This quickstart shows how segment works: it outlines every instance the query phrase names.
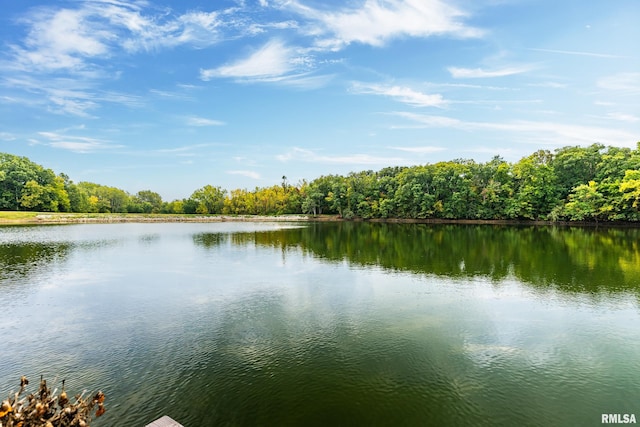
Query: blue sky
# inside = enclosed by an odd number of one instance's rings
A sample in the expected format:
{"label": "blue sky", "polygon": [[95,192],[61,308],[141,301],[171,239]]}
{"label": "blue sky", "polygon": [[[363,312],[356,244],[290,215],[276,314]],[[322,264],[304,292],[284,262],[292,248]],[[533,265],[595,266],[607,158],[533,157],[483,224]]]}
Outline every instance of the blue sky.
{"label": "blue sky", "polygon": [[634,148],[640,139],[640,3],[636,0],[455,0],[305,0],[149,1],[91,0],[49,1],[5,1],[0,19],[0,151],[23,156],[74,179],[119,187],[132,193],[149,188],[169,200],[186,197],[207,183],[229,189],[274,185],[285,175],[292,183],[329,174],[465,158],[483,162],[497,155],[514,162],[536,150],[597,143]]}

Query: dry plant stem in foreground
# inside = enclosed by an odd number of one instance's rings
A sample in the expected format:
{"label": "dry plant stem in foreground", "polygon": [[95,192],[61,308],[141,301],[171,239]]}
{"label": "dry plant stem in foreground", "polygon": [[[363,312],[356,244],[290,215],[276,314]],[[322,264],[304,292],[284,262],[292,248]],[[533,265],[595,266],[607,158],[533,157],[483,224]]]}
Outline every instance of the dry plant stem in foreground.
{"label": "dry plant stem in foreground", "polygon": [[22,397],[29,382],[23,375],[20,381],[20,390],[12,396],[2,402],[0,409],[0,427],[88,427],[93,409],[97,406],[95,416],[99,418],[105,411],[104,405],[105,395],[100,391],[93,396],[84,397],[85,392],[75,397],[73,402],[68,398],[63,381],[60,394],[56,395],[57,389],[52,391],[47,387],[46,380],[41,378],[39,389],[36,394],[32,393]]}

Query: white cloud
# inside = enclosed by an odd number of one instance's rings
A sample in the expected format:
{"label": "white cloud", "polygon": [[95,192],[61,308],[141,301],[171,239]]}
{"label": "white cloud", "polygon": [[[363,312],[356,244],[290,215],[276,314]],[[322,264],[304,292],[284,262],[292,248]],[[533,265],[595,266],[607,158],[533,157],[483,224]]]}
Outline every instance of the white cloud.
{"label": "white cloud", "polygon": [[48,144],[55,148],[59,148],[79,153],[86,153],[106,148],[103,144],[96,142],[90,142],[68,141],[55,141]]}
{"label": "white cloud", "polygon": [[461,151],[473,153],[478,153],[503,156],[508,155],[511,157],[515,157],[512,155],[517,152],[517,151],[512,148],[498,147],[492,147],[480,146]]}
{"label": "white cloud", "polygon": [[130,32],[130,36],[121,40],[122,46],[127,50],[133,52],[144,50],[150,50],[162,47],[174,47],[182,45],[190,45],[201,47],[219,42],[219,28],[224,24],[220,19],[220,14],[216,12],[189,12],[160,23],[158,17],[145,18],[139,15],[123,17],[128,21],[114,21],[124,25]]}
{"label": "white cloud", "polygon": [[593,52],[575,51],[559,50],[551,49],[535,48],[531,48],[528,50],[543,52],[561,54],[567,55],[582,56],[594,57],[599,58],[610,58],[617,59],[624,58],[626,57],[616,55],[597,53]]}
{"label": "white cloud", "polygon": [[64,113],[84,117],[92,117],[87,111],[96,108],[97,104],[90,100],[84,100],[78,97],[73,98],[66,96],[57,96],[53,93],[49,98],[49,100],[55,107],[49,110],[56,113]]}
{"label": "white cloud", "polygon": [[573,144],[580,145],[588,145],[598,142],[618,146],[634,147],[638,135],[616,128],[610,128],[576,124],[521,120],[516,120],[509,122],[479,122],[465,121],[443,116],[426,115],[404,112],[398,112],[393,114],[419,123],[422,127],[433,128],[450,128],[465,131],[479,131],[483,130],[509,133],[509,138],[514,141],[529,142],[540,144],[550,144],[558,146],[564,146]]}
{"label": "white cloud", "polygon": [[119,48],[132,52],[180,45],[207,46],[219,42],[218,32],[221,25],[220,14],[226,12],[190,12],[180,15],[165,12],[158,14],[144,14],[143,6],[147,6],[147,2],[87,1],[74,8],[39,7],[31,9],[19,22],[27,27],[27,35],[21,43],[9,45],[11,61],[2,65],[6,68],[19,69],[25,71],[58,71],[62,70],[77,73],[100,69],[95,61],[109,59]]}
{"label": "white cloud", "polygon": [[278,39],[272,39],[245,58],[226,64],[216,68],[200,70],[200,78],[206,82],[214,78],[232,78],[240,82],[259,83],[274,83],[302,89],[315,89],[325,85],[335,76],[331,74],[313,74],[303,70],[313,68],[314,62],[312,58],[298,52],[296,48],[288,46]]}
{"label": "white cloud", "polygon": [[393,146],[388,148],[392,149],[407,152],[419,154],[425,154],[439,152],[447,150],[443,147],[431,146],[404,147]]}
{"label": "white cloud", "polygon": [[89,112],[98,108],[100,102],[114,103],[130,107],[140,107],[143,103],[139,97],[112,91],[102,91],[93,89],[93,83],[69,78],[38,79],[27,77],[17,77],[0,80],[0,86],[23,90],[32,96],[14,101],[31,106],[43,106],[50,112],[61,114],[67,114],[82,117],[93,117]]}
{"label": "white cloud", "polygon": [[607,113],[607,117],[611,119],[632,123],[634,123],[640,121],[640,118],[636,116],[630,114],[618,112]]}
{"label": "white cloud", "polygon": [[332,36],[323,38],[318,41],[318,46],[327,49],[336,49],[354,42],[377,46],[381,46],[388,40],[399,37],[427,37],[437,35],[449,35],[462,38],[480,37],[484,34],[482,30],[465,25],[462,21],[467,15],[447,2],[440,0],[365,0],[360,7],[333,11],[314,9],[304,5],[299,1],[285,1],[285,6],[316,22],[319,26],[308,31],[312,34],[320,35],[330,34]]}
{"label": "white cloud", "polygon": [[610,107],[608,106],[615,106],[615,103],[606,101],[596,101],[595,100],[594,105]]}
{"label": "white cloud", "polygon": [[282,41],[275,39],[270,41],[247,57],[238,61],[212,69],[204,69],[200,71],[201,79],[207,81],[215,77],[252,78],[259,78],[281,76],[291,72],[296,69],[296,58],[293,49],[284,45]]}
{"label": "white cloud", "polygon": [[204,126],[222,126],[226,124],[225,122],[217,120],[199,117],[188,117],[187,120],[187,125],[191,126],[195,126],[199,127]]}
{"label": "white cloud", "polygon": [[286,21],[282,21],[265,23],[252,23],[247,26],[246,32],[251,35],[255,35],[264,33],[270,30],[278,30],[295,29],[299,28],[298,22],[291,20]]}
{"label": "white cloud", "polygon": [[153,95],[158,97],[170,99],[187,100],[192,100],[192,97],[183,93],[174,91],[168,91],[156,89],[150,89],[149,92]]}
{"label": "white cloud", "polygon": [[261,179],[261,177],[259,173],[253,171],[241,170],[235,170],[231,171],[227,171],[228,174],[245,176],[254,179]]}
{"label": "white cloud", "polygon": [[11,141],[16,139],[16,138],[13,134],[6,132],[0,132],[0,140],[7,141]]}
{"label": "white cloud", "polygon": [[197,149],[207,147],[214,146],[218,144],[206,143],[202,143],[200,144],[195,144],[184,146],[177,147],[173,148],[168,148],[158,149],[154,151],[157,153],[170,154],[174,154],[182,156],[196,156],[193,152]]}
{"label": "white cloud", "polygon": [[315,163],[336,164],[369,165],[409,164],[413,162],[404,158],[383,157],[379,157],[366,154],[356,154],[340,156],[332,156],[320,155],[311,150],[295,147],[284,154],[277,155],[276,159],[283,162],[294,161],[299,161]]}
{"label": "white cloud", "polygon": [[636,72],[625,72],[601,78],[597,83],[598,87],[608,90],[613,91],[625,92],[629,94],[636,94],[640,93],[640,73]]}
{"label": "white cloud", "polygon": [[47,132],[43,131],[37,133],[42,137],[48,140],[46,144],[52,147],[63,149],[79,153],[87,153],[102,150],[124,147],[121,145],[115,145],[105,141],[95,138],[75,136],[65,135],[64,133],[56,132]]}
{"label": "white cloud", "polygon": [[439,94],[427,94],[419,92],[407,87],[397,86],[375,85],[368,85],[359,83],[355,83],[352,87],[353,92],[363,94],[370,94],[387,96],[407,104],[418,107],[444,107],[448,102]]}
{"label": "white cloud", "polygon": [[554,82],[544,82],[540,83],[536,83],[528,84],[528,86],[535,87],[539,87],[557,89],[562,89],[567,87],[567,85],[565,84]]}
{"label": "white cloud", "polygon": [[443,116],[429,115],[425,115],[403,112],[397,112],[393,114],[419,123],[427,127],[462,127],[462,123],[460,120]]}
{"label": "white cloud", "polygon": [[53,69],[74,68],[82,66],[81,57],[92,57],[106,54],[109,48],[105,41],[105,32],[100,28],[96,28],[89,23],[87,11],[66,9],[58,10],[42,10],[24,21],[31,27],[25,42],[26,48],[22,49],[14,46],[14,51],[24,65],[38,68]]}
{"label": "white cloud", "polygon": [[453,78],[486,78],[501,77],[523,73],[531,70],[531,66],[520,66],[518,67],[510,67],[499,69],[489,70],[485,70],[481,68],[467,68],[451,67],[447,68]]}

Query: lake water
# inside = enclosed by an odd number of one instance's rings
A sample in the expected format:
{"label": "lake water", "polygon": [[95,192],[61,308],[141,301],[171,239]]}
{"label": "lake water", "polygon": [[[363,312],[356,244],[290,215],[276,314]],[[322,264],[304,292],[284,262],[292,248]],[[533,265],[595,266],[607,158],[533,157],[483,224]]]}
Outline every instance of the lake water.
{"label": "lake water", "polygon": [[28,375],[35,388],[42,373],[50,382],[64,378],[71,395],[84,389],[105,391],[108,412],[92,426],[142,426],[165,414],[188,426],[233,426],[562,425],[600,425],[602,413],[640,414],[640,231],[632,229],[599,229],[348,223],[308,224],[260,223],[177,224],[115,224],[0,227],[0,394],[17,391],[20,375]]}

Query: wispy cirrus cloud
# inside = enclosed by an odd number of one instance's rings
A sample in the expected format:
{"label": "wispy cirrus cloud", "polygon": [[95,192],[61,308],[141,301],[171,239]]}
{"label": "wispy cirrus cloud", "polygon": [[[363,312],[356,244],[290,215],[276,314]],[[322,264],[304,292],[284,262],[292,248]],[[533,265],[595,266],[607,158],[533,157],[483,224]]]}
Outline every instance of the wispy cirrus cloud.
{"label": "wispy cirrus cloud", "polygon": [[13,134],[6,132],[0,132],[0,140],[7,141],[12,141],[16,139],[16,138]]}
{"label": "wispy cirrus cloud", "polygon": [[26,36],[21,43],[15,43],[9,46],[11,60],[3,62],[2,67],[32,72],[37,71],[66,71],[80,73],[98,69],[95,61],[107,59],[120,50],[130,52],[182,45],[205,46],[219,42],[218,29],[224,22],[219,18],[226,12],[189,12],[179,15],[164,12],[160,13],[147,12],[145,8],[149,3],[142,1],[125,2],[98,0],[79,3],[76,8],[42,7],[32,9],[17,21],[28,29]]}
{"label": "wispy cirrus cloud", "polygon": [[445,1],[439,0],[366,0],[357,7],[344,7],[338,10],[313,8],[295,0],[283,2],[284,7],[305,17],[315,24],[307,31],[312,35],[318,36],[318,47],[336,50],[352,43],[359,43],[377,46],[381,46],[391,39],[403,37],[425,37],[447,35],[460,38],[472,38],[484,36],[484,31],[465,24],[466,14]]}
{"label": "wispy cirrus cloud", "polygon": [[112,144],[108,141],[90,137],[74,136],[59,132],[54,132],[42,131],[37,134],[45,140],[44,144],[52,147],[66,150],[78,153],[87,153],[124,147],[122,146],[124,145]]}
{"label": "wispy cirrus cloud", "polygon": [[268,42],[245,58],[211,69],[202,69],[200,72],[201,79],[207,81],[213,78],[266,78],[280,76],[290,73],[295,70],[301,62],[294,49],[284,44],[281,40],[273,39]]}
{"label": "wispy cirrus cloud", "polygon": [[488,70],[480,68],[471,68],[449,67],[447,69],[453,78],[487,78],[502,77],[524,73],[530,71],[534,67],[527,65],[519,66],[510,67]]}
{"label": "wispy cirrus cloud", "polygon": [[579,56],[583,56],[599,58],[608,58],[615,59],[628,58],[623,56],[609,54],[605,54],[596,52],[577,51],[563,50],[551,49],[537,48],[529,48],[529,50],[550,53],[566,55]]}
{"label": "wispy cirrus cloud", "polygon": [[299,29],[299,22],[292,20],[287,21],[274,22],[262,23],[253,23],[247,27],[247,33],[254,35],[265,33],[271,30]]}
{"label": "wispy cirrus cloud", "polygon": [[640,121],[640,117],[631,114],[619,112],[612,112],[607,114],[607,118],[613,119],[614,120],[626,122],[630,123],[634,123]]}
{"label": "wispy cirrus cloud", "polygon": [[598,87],[611,91],[622,92],[629,94],[636,94],[640,93],[640,72],[623,72],[601,78],[597,83]]}
{"label": "wispy cirrus cloud", "polygon": [[170,148],[166,148],[158,149],[154,150],[154,153],[165,154],[169,154],[187,157],[196,156],[195,151],[202,148],[220,145],[219,144],[209,143],[202,143],[200,144],[194,144],[176,147]]}
{"label": "wispy cirrus cloud", "polygon": [[550,81],[547,82],[535,83],[528,84],[527,86],[536,87],[548,88],[555,89],[563,89],[567,87],[567,84]]}
{"label": "wispy cirrus cloud", "polygon": [[17,77],[8,77],[0,80],[0,85],[13,90],[20,89],[33,96],[14,98],[14,102],[32,106],[39,105],[54,113],[72,115],[82,117],[92,117],[91,112],[99,107],[102,102],[118,104],[134,108],[143,105],[142,99],[138,96],[107,90],[96,89],[94,82],[80,81],[69,78],[43,78],[39,79],[28,76],[21,76]]}
{"label": "wispy cirrus cloud", "polygon": [[520,151],[513,149],[515,148],[495,147],[479,146],[471,148],[463,150],[463,152],[476,153],[495,155],[499,155],[501,156],[508,155],[512,156]]}
{"label": "wispy cirrus cloud", "polygon": [[270,40],[246,57],[227,63],[216,68],[200,69],[200,77],[204,82],[217,78],[230,78],[239,82],[252,83],[273,83],[303,89],[314,89],[324,86],[333,78],[332,74],[313,74],[314,60],[304,50],[287,45],[281,40],[276,38]]}
{"label": "wispy cirrus cloud", "polygon": [[447,148],[436,146],[421,146],[409,147],[391,146],[387,148],[401,151],[418,154],[426,154],[445,151]]}
{"label": "wispy cirrus cloud", "polygon": [[370,165],[408,164],[413,162],[404,158],[382,157],[374,156],[367,154],[355,154],[339,156],[330,156],[318,154],[314,151],[297,147],[293,147],[292,149],[285,153],[276,156],[276,159],[282,162],[297,161],[317,163],[334,164]]}
{"label": "wispy cirrus cloud", "polygon": [[218,120],[200,117],[187,117],[186,122],[188,126],[202,127],[207,126],[224,126],[226,123],[222,121]]}
{"label": "wispy cirrus cloud", "polygon": [[[149,89],[149,93],[154,96],[162,99],[183,100],[193,100],[194,98],[183,91],[171,91],[156,89]],[[183,89],[185,88],[180,88]]]}
{"label": "wispy cirrus cloud", "polygon": [[[418,123],[419,127],[432,128],[450,128],[465,131],[496,131],[510,134],[510,139],[536,143],[550,144],[558,146],[564,146],[572,144],[583,145],[598,142],[619,146],[626,146],[633,147],[637,136],[630,132],[617,128],[613,128],[541,121],[519,120],[514,120],[507,122],[490,122],[466,121],[445,116],[425,115],[407,112],[396,112],[395,115]],[[396,126],[399,130],[402,126]]]}
{"label": "wispy cirrus cloud", "polygon": [[249,178],[256,179],[256,180],[261,179],[261,177],[259,173],[253,171],[245,170],[230,170],[232,171],[227,171],[228,174],[244,176]]}
{"label": "wispy cirrus cloud", "polygon": [[355,83],[351,86],[351,92],[359,94],[369,94],[386,96],[403,103],[417,107],[444,107],[449,103],[439,94],[428,94],[417,91],[411,88],[397,85],[392,86],[388,85]]}

